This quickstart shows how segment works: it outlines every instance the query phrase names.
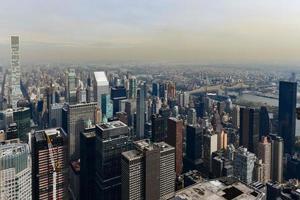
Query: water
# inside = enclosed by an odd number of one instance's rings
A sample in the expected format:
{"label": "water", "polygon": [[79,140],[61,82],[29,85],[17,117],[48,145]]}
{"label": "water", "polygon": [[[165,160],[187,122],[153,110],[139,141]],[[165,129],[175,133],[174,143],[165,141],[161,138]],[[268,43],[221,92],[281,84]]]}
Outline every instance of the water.
{"label": "water", "polygon": [[[274,99],[265,97],[258,96],[251,94],[244,94],[238,97],[238,98],[242,100],[249,101],[253,102],[264,103],[270,106],[274,106],[278,107],[278,99]],[[296,120],[296,135],[299,136],[300,136],[300,120]],[[296,105],[299,106],[299,105],[300,104]]]}

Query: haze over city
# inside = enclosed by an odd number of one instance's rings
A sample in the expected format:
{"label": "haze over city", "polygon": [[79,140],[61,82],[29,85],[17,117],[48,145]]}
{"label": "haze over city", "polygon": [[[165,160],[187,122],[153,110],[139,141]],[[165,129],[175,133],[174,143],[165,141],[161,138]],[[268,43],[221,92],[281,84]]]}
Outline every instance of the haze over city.
{"label": "haze over city", "polygon": [[9,35],[20,35],[21,41],[20,45],[21,51],[22,63],[58,63],[83,62],[90,63],[108,61],[120,62],[125,61],[149,61],[196,62],[206,64],[214,63],[219,64],[249,64],[292,65],[296,66],[299,61],[300,22],[299,18],[300,8],[300,2],[295,0],[260,0],[244,1],[226,0],[214,1],[192,0],[187,1],[177,0],[166,0],[158,1],[136,0],[85,1],[81,0],[71,1],[36,1],[32,0],[24,1],[13,0],[1,2],[0,11],[0,65],[7,65],[9,61]]}

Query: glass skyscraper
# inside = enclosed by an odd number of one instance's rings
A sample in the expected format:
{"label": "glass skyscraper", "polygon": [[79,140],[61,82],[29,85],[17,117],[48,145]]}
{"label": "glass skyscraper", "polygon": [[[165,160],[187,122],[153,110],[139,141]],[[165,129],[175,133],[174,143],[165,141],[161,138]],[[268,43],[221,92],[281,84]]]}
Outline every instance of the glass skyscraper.
{"label": "glass skyscraper", "polygon": [[296,82],[292,82],[280,81],[279,88],[279,133],[282,138],[283,138],[284,142],[284,149],[285,153],[292,153],[295,141],[295,137],[296,117],[296,113],[297,91],[297,84]]}

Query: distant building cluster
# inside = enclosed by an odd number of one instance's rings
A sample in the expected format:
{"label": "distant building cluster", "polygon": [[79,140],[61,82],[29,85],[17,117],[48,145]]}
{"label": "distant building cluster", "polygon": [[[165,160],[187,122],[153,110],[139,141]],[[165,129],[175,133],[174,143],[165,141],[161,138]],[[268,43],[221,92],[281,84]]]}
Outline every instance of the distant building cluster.
{"label": "distant building cluster", "polygon": [[[11,65],[8,69],[0,68],[0,199],[7,200],[23,199],[28,200],[58,199],[113,200],[190,200],[199,199],[220,200],[247,199],[251,200],[300,199],[300,150],[297,134],[297,118],[299,114],[297,94],[297,75],[293,73],[293,80],[286,81],[275,77],[272,73],[268,75],[257,72],[247,72],[247,76],[238,71],[231,73],[206,69],[207,71],[172,68],[161,68],[145,69],[125,67],[92,67],[86,68],[77,66],[52,68],[45,66],[35,67],[29,71],[22,68],[20,64],[20,41],[18,36],[11,36]],[[246,94],[277,101],[275,106],[264,102],[258,103],[251,99],[241,100]]]}

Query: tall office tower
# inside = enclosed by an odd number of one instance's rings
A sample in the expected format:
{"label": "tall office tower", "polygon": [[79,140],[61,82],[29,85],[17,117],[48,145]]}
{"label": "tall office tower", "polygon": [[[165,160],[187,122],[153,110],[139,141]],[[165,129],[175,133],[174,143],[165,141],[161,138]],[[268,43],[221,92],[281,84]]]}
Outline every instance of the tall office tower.
{"label": "tall office tower", "polygon": [[184,107],[188,107],[189,106],[189,102],[190,98],[189,92],[184,92],[183,95],[183,103]]}
{"label": "tall office tower", "polygon": [[10,103],[14,109],[15,108],[17,107],[17,103],[23,95],[22,96],[20,81],[21,83],[21,71],[19,59],[20,59],[19,50],[19,36],[11,36],[11,78],[10,82],[11,88],[10,100],[12,101]]}
{"label": "tall office tower", "polygon": [[69,69],[69,71],[67,73],[67,85],[66,83],[67,89],[67,101],[71,104],[76,104],[77,102],[77,97],[76,93],[77,89],[76,76],[75,69]]}
{"label": "tall office tower", "polygon": [[232,110],[232,122],[235,128],[239,128],[240,126],[240,107],[237,105],[235,105]]}
{"label": "tall office tower", "polygon": [[188,112],[187,123],[191,125],[192,125],[196,124],[197,118],[196,114],[196,110],[193,108],[189,108]]}
{"label": "tall office tower", "polygon": [[160,98],[158,97],[154,97],[152,103],[151,112],[152,114],[156,114],[160,112],[159,111],[162,106],[162,102]]}
{"label": "tall office tower", "polygon": [[54,128],[52,129],[47,129],[35,132],[31,141],[32,143],[32,188],[33,200],[48,199],[67,199],[67,179],[66,175],[67,163],[67,135],[62,128]]}
{"label": "tall office tower", "polygon": [[247,148],[239,147],[241,148],[236,149],[236,151],[234,155],[234,161],[233,159],[234,165],[234,176],[241,180],[242,181],[248,184],[252,183],[253,179],[253,176],[254,164],[256,160],[256,158],[255,154],[252,153],[247,150]]}
{"label": "tall office tower", "polygon": [[110,95],[108,94],[102,94],[101,97],[102,100],[101,101],[102,119],[103,117],[102,121],[105,117],[107,120],[108,118],[112,118],[113,116],[113,105],[111,101]]}
{"label": "tall office tower", "polygon": [[227,133],[223,130],[221,130],[221,131],[217,133],[218,137],[218,150],[225,149],[227,148]]}
{"label": "tall office tower", "polygon": [[161,98],[165,98],[165,96],[166,84],[164,83],[159,83],[159,97]]}
{"label": "tall office tower", "polygon": [[285,153],[287,153],[292,154],[295,142],[295,136],[296,118],[296,114],[297,92],[297,83],[295,82],[290,82],[280,81],[279,86],[279,133],[282,138],[283,138],[284,142],[284,149]]}
{"label": "tall office tower", "polygon": [[18,138],[22,141],[28,142],[28,134],[31,130],[31,112],[29,108],[25,107],[17,107],[13,112],[13,117],[14,121],[17,125],[17,130]]}
{"label": "tall office tower", "polygon": [[159,97],[159,84],[155,82],[153,82],[152,85],[152,96]]}
{"label": "tall office tower", "polygon": [[260,117],[259,117],[260,119],[259,126],[260,124],[259,129],[260,129],[259,133],[260,139],[263,136],[265,136],[269,134],[270,134],[270,121],[269,114],[267,108],[268,107],[262,106],[260,109]]}
{"label": "tall office tower", "polygon": [[129,99],[135,99],[137,94],[137,80],[135,76],[133,76],[129,78],[129,88],[128,95]]}
{"label": "tall office tower", "polygon": [[175,165],[174,161],[175,157],[175,148],[163,142],[157,143],[152,143],[147,140],[141,140],[136,142],[135,143],[135,149],[130,151],[124,152],[122,154],[122,199],[126,200],[143,199],[155,200],[159,199],[163,200],[170,199],[174,198],[175,192]]}
{"label": "tall office tower", "polygon": [[137,104],[136,121],[136,136],[138,139],[142,139],[144,138],[145,128],[145,94],[146,86],[144,82],[139,90],[138,88],[137,95]]}
{"label": "tall office tower", "polygon": [[62,115],[63,105],[65,104],[59,103],[54,103],[56,104],[52,104],[50,105],[49,116],[49,127],[52,128],[58,127],[62,127]]}
{"label": "tall office tower", "polygon": [[168,125],[168,120],[171,115],[171,111],[169,107],[167,105],[163,105],[159,110],[159,114],[163,117],[164,121],[165,134],[167,133]]}
{"label": "tall office tower", "polygon": [[7,200],[21,199],[28,200],[32,200],[32,196],[31,187],[32,189],[31,180],[31,157],[28,145],[26,144],[13,143],[9,144],[0,145],[0,199]]}
{"label": "tall office tower", "polygon": [[240,140],[239,144],[242,146],[247,148],[250,152],[257,153],[257,145],[259,141],[259,110],[258,110],[251,108],[240,108]]}
{"label": "tall office tower", "polygon": [[151,116],[152,132],[152,136],[151,138],[153,142],[159,142],[164,141],[166,137],[165,126],[164,119],[161,115],[155,114]]}
{"label": "tall office tower", "polygon": [[94,72],[94,82],[93,80],[94,86],[94,90],[93,88],[94,96],[94,102],[95,100],[100,108],[101,108],[101,98],[102,94],[109,94],[109,83],[107,79],[107,77],[104,71],[100,71],[98,72]]}
{"label": "tall office tower", "polygon": [[177,97],[178,104],[180,107],[184,107],[184,96],[182,92],[178,94]]}
{"label": "tall office tower", "polygon": [[63,114],[62,118],[63,122],[63,127],[66,132],[68,135],[68,145],[69,159],[72,160],[77,159],[79,158],[80,144],[80,132],[81,132],[87,127],[87,123],[90,121],[94,124],[96,120],[97,115],[97,103],[95,102],[93,103],[84,103],[72,105],[68,105],[68,103],[63,109]]}
{"label": "tall office tower", "polygon": [[272,181],[275,181],[281,183],[283,182],[283,161],[284,145],[284,141],[281,137],[274,135],[271,136],[272,142],[272,164],[271,177]]}
{"label": "tall office tower", "polygon": [[90,127],[92,128],[87,128],[81,133],[80,144],[81,142],[80,149],[80,199],[90,200],[94,200],[96,199],[95,192],[95,187],[96,165],[96,138],[95,127]]}
{"label": "tall office tower", "polygon": [[173,99],[176,98],[176,88],[175,83],[172,82],[168,82],[167,87],[167,95],[169,99]]}
{"label": "tall office tower", "polygon": [[218,136],[211,130],[206,130],[205,134],[203,136],[203,161],[204,166],[208,172],[211,172],[212,168],[212,153],[216,151],[217,151]]}
{"label": "tall office tower", "polygon": [[128,115],[128,126],[133,126],[134,124],[134,114],[136,111],[136,101],[135,101],[131,99],[129,99],[129,100],[125,102],[125,111]]}
{"label": "tall office tower", "polygon": [[203,118],[204,117],[207,110],[206,111],[204,102],[197,102],[196,101],[195,106],[197,117]]}
{"label": "tall office tower", "polygon": [[202,161],[203,147],[203,128],[199,125],[187,125],[186,130],[186,155],[185,157],[189,166],[187,167],[190,169],[199,169],[199,167]]}
{"label": "tall office tower", "polygon": [[176,172],[176,176],[178,177],[182,173],[183,165],[183,121],[172,117],[171,116],[168,120],[168,130],[167,134],[166,143],[167,143],[172,146],[175,147],[175,154]]}
{"label": "tall office tower", "polygon": [[90,73],[87,79],[86,95],[86,102],[89,103],[93,101],[94,101],[93,91],[92,80],[90,76]]}
{"label": "tall office tower", "polygon": [[264,181],[264,167],[263,163],[261,159],[256,159],[255,164],[254,162],[253,177],[253,181],[263,183]]}
{"label": "tall office tower", "polygon": [[115,114],[117,112],[123,111],[125,110],[121,110],[121,101],[127,99],[127,95],[126,88],[123,86],[117,86],[119,87],[115,87],[111,88],[111,98],[113,102],[113,113]]}
{"label": "tall office tower", "polygon": [[97,125],[95,130],[96,134],[96,177],[95,175],[96,183],[96,195],[97,199],[110,200],[121,199],[121,153],[126,151],[131,150],[132,144],[129,138],[128,131],[128,126],[120,121],[113,121],[111,122]]}
{"label": "tall office tower", "polygon": [[268,139],[267,137],[262,137],[261,142],[259,142],[258,147],[258,153],[257,155],[258,159],[261,159],[263,164],[263,182],[265,183],[269,181],[270,181],[271,177],[271,163],[272,151],[271,144]]}

